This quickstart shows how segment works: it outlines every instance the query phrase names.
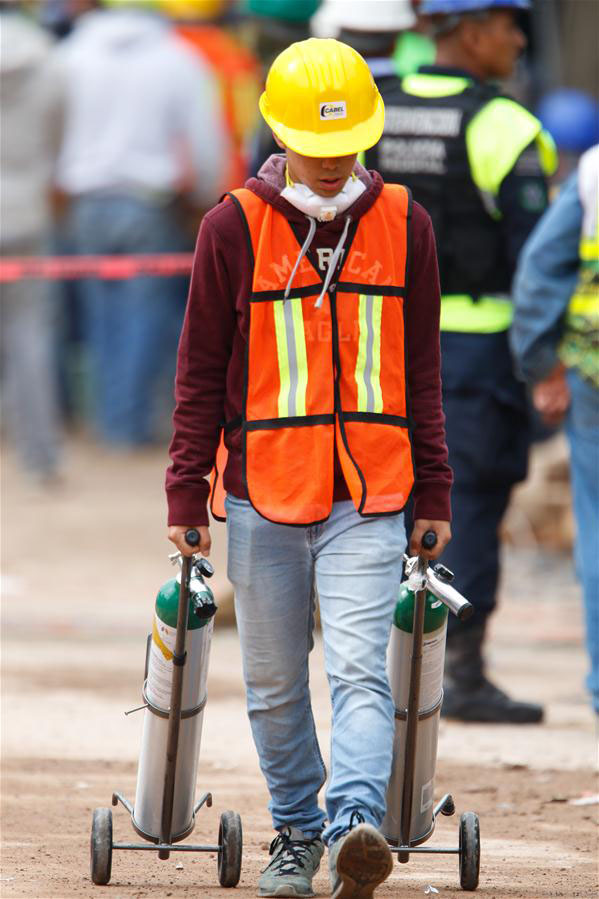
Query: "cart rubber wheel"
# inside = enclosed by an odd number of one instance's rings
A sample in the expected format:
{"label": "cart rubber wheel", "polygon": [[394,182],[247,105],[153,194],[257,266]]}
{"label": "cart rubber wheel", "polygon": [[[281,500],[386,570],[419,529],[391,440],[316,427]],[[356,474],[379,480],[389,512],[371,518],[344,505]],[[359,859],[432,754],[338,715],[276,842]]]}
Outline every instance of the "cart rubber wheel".
{"label": "cart rubber wheel", "polygon": [[465,812],[460,816],[459,833],[459,843],[460,853],[459,857],[460,883],[462,889],[470,891],[476,890],[479,880],[480,858],[480,826],[478,816],[473,812]]}
{"label": "cart rubber wheel", "polygon": [[239,882],[241,873],[242,855],[242,825],[240,815],[230,810],[221,814],[218,839],[219,848],[218,859],[218,875],[220,885],[224,887],[235,887]]}
{"label": "cart rubber wheel", "polygon": [[90,846],[90,870],[93,883],[99,885],[106,885],[110,881],[112,857],[112,811],[107,808],[96,808],[93,813]]}

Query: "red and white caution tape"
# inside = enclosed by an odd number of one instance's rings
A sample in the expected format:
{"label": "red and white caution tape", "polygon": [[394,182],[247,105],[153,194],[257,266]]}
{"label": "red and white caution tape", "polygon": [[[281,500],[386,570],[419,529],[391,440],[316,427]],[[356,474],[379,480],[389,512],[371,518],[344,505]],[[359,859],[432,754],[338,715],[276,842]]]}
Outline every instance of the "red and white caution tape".
{"label": "red and white caution tape", "polygon": [[6,257],[0,257],[0,283],[12,282],[26,279],[73,280],[91,277],[108,280],[129,279],[140,275],[161,276],[190,275],[194,255],[190,253],[173,253],[171,254],[158,254],[98,256]]}

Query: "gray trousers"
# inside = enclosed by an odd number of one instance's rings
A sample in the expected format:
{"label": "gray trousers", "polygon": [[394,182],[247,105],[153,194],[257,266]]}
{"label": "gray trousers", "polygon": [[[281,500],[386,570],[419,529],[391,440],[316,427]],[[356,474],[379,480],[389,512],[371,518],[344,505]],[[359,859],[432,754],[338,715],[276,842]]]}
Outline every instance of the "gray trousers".
{"label": "gray trousers", "polygon": [[[60,438],[56,367],[54,363],[54,355],[57,321],[57,309],[56,296],[52,286],[42,280],[31,279],[2,284],[0,288],[0,357],[2,381],[2,405],[3,419],[9,438],[14,444],[24,468],[39,476],[50,476],[55,472],[58,462]],[[0,255],[38,255],[42,248],[40,243],[32,243],[4,246],[0,249]]]}

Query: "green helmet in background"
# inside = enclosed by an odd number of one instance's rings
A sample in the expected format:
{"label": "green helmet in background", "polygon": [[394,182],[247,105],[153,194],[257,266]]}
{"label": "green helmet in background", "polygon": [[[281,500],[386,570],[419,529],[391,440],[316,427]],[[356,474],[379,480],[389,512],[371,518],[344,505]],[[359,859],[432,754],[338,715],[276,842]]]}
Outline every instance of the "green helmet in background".
{"label": "green helmet in background", "polygon": [[307,22],[320,6],[320,0],[245,0],[244,6],[246,11],[255,16],[276,19],[291,22]]}

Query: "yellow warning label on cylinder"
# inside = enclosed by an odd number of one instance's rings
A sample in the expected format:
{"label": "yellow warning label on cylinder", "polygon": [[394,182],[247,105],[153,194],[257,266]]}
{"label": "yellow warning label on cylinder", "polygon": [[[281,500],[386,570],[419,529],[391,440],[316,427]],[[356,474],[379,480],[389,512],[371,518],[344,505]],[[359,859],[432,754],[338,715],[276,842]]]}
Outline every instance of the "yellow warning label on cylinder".
{"label": "yellow warning label on cylinder", "polygon": [[156,615],[154,618],[152,632],[152,639],[162,653],[165,659],[169,662],[173,657],[173,653],[163,641],[158,631]]}

